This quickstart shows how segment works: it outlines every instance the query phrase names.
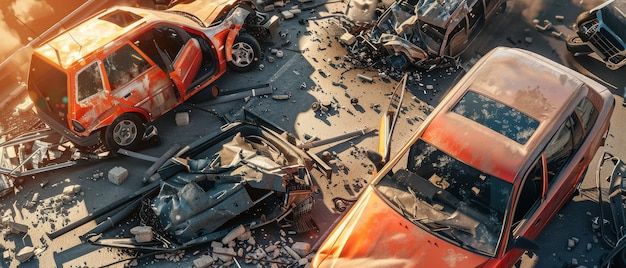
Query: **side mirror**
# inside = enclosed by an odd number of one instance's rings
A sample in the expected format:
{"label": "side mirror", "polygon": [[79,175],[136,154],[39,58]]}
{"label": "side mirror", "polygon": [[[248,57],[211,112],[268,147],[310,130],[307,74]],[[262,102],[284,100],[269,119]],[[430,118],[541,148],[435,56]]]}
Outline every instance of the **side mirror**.
{"label": "side mirror", "polygon": [[534,241],[522,236],[517,236],[508,246],[509,249],[520,249],[533,252],[539,249],[539,247]]}

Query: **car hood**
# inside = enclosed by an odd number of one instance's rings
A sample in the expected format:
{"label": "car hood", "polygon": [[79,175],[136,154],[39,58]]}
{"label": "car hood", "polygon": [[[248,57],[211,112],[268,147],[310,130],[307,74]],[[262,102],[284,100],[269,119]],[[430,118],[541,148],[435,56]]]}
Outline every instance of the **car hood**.
{"label": "car hood", "polygon": [[214,22],[222,13],[222,11],[228,12],[232,8],[240,1],[237,0],[195,0],[195,1],[180,3],[168,9],[172,11],[181,11],[189,13],[195,15],[207,25],[209,25]]}
{"label": "car hood", "polygon": [[321,246],[313,260],[313,267],[359,267],[360,265],[370,267],[476,267],[485,263],[489,258],[465,250],[436,237],[408,221],[395,211],[383,200],[376,193],[371,186],[367,186],[362,195]]}

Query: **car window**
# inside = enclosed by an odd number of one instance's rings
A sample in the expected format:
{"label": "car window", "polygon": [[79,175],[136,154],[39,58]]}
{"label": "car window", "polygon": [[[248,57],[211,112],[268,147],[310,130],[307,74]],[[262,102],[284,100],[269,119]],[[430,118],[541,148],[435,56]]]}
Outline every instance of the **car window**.
{"label": "car window", "polygon": [[93,95],[94,95],[104,90],[104,84],[101,71],[99,62],[94,62],[79,72],[77,76],[77,90],[76,94],[78,102],[82,101]]}
{"label": "car window", "polygon": [[166,25],[161,25],[155,28],[154,36],[154,40],[160,49],[161,49],[166,53],[169,58],[170,62],[174,61],[178,54],[182,49],[188,39],[190,38],[188,33],[181,29],[177,27]]}
{"label": "car window", "polygon": [[499,133],[521,144],[525,144],[528,141],[539,125],[538,121],[515,109],[488,97],[472,91],[468,91],[458,102],[453,108],[452,111],[474,121]]}
{"label": "car window", "polygon": [[517,228],[520,221],[527,216],[531,215],[536,210],[538,202],[541,198],[543,194],[543,168],[541,159],[538,159],[526,175],[523,180],[518,197],[517,204],[515,209],[512,228]]}
{"label": "car window", "polygon": [[122,86],[138,76],[149,68],[148,62],[134,48],[127,44],[112,53],[104,59],[104,64],[108,79],[111,89],[113,90]]}
{"label": "car window", "polygon": [[584,127],[585,133],[589,133],[588,132],[592,127],[598,115],[597,111],[590,100],[587,98],[583,98],[579,103],[576,108],[576,112],[582,122],[582,124]]}
{"label": "car window", "polygon": [[581,123],[576,115],[577,114],[571,114],[561,126],[544,151],[547,159],[548,177],[548,182],[551,186],[554,177],[556,177],[566,164],[569,159],[581,145],[583,138],[583,132]]}

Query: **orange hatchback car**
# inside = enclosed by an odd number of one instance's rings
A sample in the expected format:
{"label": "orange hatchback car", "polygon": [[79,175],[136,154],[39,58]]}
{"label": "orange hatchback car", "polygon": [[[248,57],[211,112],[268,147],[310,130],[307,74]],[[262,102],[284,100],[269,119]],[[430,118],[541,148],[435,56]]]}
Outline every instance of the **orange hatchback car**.
{"label": "orange hatchback car", "polygon": [[[154,10],[121,6],[111,8],[95,15],[47,41],[35,49],[30,65],[28,81],[28,93],[34,104],[36,112],[50,127],[80,146],[91,146],[101,141],[114,153],[120,148],[131,149],[137,146],[142,140],[146,123],[154,120],[208,86],[225,73],[228,67],[236,71],[250,71],[258,65],[261,52],[259,42],[252,34],[259,37],[276,35],[278,30],[278,17],[269,18],[236,0],[221,0],[215,1],[197,0],[191,2],[178,4],[167,10]],[[213,86],[211,95],[215,97],[220,92]]]}
{"label": "orange hatchback car", "polygon": [[590,162],[606,138],[615,100],[608,88],[570,69],[534,53],[518,49],[499,47],[486,54],[447,94],[410,140],[375,176],[349,211],[322,244],[312,262],[314,267],[510,267],[516,263],[525,250],[535,250],[539,246],[533,241],[563,205],[569,201],[584,175]]}

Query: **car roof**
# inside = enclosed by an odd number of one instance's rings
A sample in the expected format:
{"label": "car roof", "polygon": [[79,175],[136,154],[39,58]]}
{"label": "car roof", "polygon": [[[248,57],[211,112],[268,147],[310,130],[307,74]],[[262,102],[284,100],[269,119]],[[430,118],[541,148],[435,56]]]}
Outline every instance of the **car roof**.
{"label": "car roof", "polygon": [[[120,6],[115,6],[87,20],[56,36],[39,47],[35,49],[35,53],[58,65],[62,69],[68,68],[77,62],[87,57],[95,51],[103,48],[108,44],[134,29],[140,24],[147,21],[156,19],[156,17],[150,15],[149,11],[144,9]],[[125,11],[144,17],[139,20],[127,25],[119,25],[108,20],[100,19],[116,12],[122,13]]]}
{"label": "car roof", "polygon": [[[586,94],[587,88],[580,79],[574,76],[572,71],[536,54],[516,49],[499,47],[493,50],[482,58],[451,91],[442,103],[443,107],[438,111],[425,129],[422,138],[442,150],[462,161],[482,171],[510,182],[514,180],[519,170],[540,147],[545,146],[545,137],[550,135],[558,125],[574,108],[576,104],[575,100],[582,94]],[[469,90],[513,108],[537,121],[538,125],[530,137],[521,143],[453,111],[455,105]]]}
{"label": "car roof", "polygon": [[[124,6],[114,6],[58,35],[52,39],[35,49],[35,53],[47,59],[62,69],[66,69],[98,50],[102,49],[115,40],[143,24],[161,21],[193,22],[182,16],[168,13],[162,11]],[[190,13],[195,15],[207,25],[219,17],[224,8],[230,8],[236,4],[238,0],[218,0],[214,1],[196,1],[178,4],[167,10]],[[140,19],[129,24],[118,23],[123,22],[127,16],[140,16]],[[112,18],[106,21],[105,17]]]}

